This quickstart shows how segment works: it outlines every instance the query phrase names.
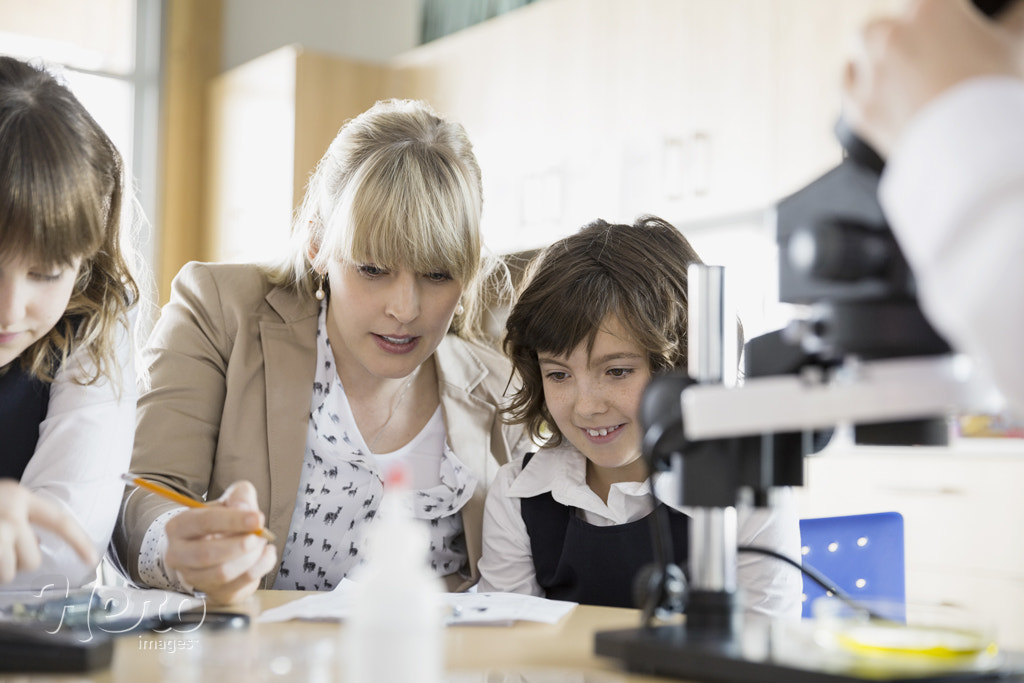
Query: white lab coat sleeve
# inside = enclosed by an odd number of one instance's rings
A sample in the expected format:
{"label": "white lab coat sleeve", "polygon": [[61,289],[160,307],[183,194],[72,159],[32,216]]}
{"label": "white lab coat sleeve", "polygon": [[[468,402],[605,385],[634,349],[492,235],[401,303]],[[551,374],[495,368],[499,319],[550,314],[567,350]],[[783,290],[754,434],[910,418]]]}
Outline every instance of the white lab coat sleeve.
{"label": "white lab coat sleeve", "polygon": [[747,610],[772,617],[799,619],[802,611],[802,576],[799,568],[772,556],[742,550],[743,546],[754,546],[772,550],[799,562],[801,546],[798,505],[793,490],[787,486],[772,490],[771,506],[766,508],[740,508],[738,514],[737,544],[741,549],[737,557],[737,583],[742,595],[742,603]]}
{"label": "white lab coat sleeve", "polygon": [[954,348],[972,357],[984,374],[991,376],[1017,417],[1024,417],[1024,365],[1019,344],[1024,332],[1024,134],[1024,81],[1007,78],[983,78],[962,83],[928,105],[912,122],[888,160],[879,191],[881,204],[916,278],[920,303],[927,317]]}

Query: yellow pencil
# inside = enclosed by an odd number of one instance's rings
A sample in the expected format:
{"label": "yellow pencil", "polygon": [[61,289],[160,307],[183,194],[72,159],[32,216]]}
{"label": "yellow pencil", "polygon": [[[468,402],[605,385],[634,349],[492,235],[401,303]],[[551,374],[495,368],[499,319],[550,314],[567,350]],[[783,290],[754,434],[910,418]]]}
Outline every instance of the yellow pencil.
{"label": "yellow pencil", "polygon": [[[192,508],[206,507],[206,503],[194,499],[181,494],[159,483],[145,479],[131,473],[122,474],[122,479],[138,487],[159,495],[178,504]],[[252,532],[266,539],[270,542],[274,542],[276,538],[274,534],[267,528],[263,528],[258,531]]]}

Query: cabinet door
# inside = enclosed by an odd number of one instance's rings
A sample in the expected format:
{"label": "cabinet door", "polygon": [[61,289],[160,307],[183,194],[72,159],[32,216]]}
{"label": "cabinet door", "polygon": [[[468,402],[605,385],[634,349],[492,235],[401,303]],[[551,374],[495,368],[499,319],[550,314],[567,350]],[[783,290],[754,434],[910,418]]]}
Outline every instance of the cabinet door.
{"label": "cabinet door", "polygon": [[980,623],[994,628],[997,641],[1002,649],[1024,652],[1024,619],[1020,618],[1024,606],[1024,580],[953,572],[931,571],[926,570],[915,573],[913,584],[908,585],[908,600],[935,604],[948,605],[965,610],[969,614],[980,619]]}
{"label": "cabinet door", "polygon": [[808,460],[806,485],[799,495],[805,506],[805,516],[895,510],[905,514],[908,557],[919,567],[935,569],[959,568],[967,572],[1019,577],[1024,581],[1024,545],[1000,541],[1010,529],[1024,528],[1024,506],[1019,497],[1020,482],[1024,480],[1024,457],[961,454],[942,449],[907,448],[901,449],[857,449],[849,453],[824,454]]}
{"label": "cabinet door", "polygon": [[301,202],[309,176],[344,122],[367,109],[383,96],[387,80],[386,68],[306,51],[297,46],[286,46],[224,73],[214,80],[210,88],[211,110],[208,154],[212,184],[207,205],[207,258],[215,260],[266,260],[279,257],[288,245],[293,210]]}
{"label": "cabinet door", "polygon": [[807,461],[806,486],[798,491],[802,516],[825,516],[894,510],[904,515],[908,599],[924,603],[957,605],[983,615],[997,624],[1005,646],[1024,647],[1024,622],[1017,617],[1024,606],[1024,548],[1016,539],[1017,530],[1024,528],[1024,505],[1019,496],[1020,482],[1024,480],[1024,447],[1014,453],[983,453],[937,448],[859,448],[846,451],[826,452]]}
{"label": "cabinet door", "polygon": [[777,69],[772,49],[775,38],[772,28],[773,3],[742,0],[720,0],[713,3],[696,1],[690,3],[687,56],[682,66],[692,110],[686,114],[692,134],[696,136],[694,167],[696,173],[692,212],[685,209],[682,215],[713,216],[761,208],[769,202],[771,162],[774,146],[772,139],[773,76]]}
{"label": "cabinet door", "polygon": [[799,189],[838,163],[842,157],[842,150],[834,135],[834,127],[841,114],[841,79],[843,67],[854,48],[860,30],[872,17],[897,12],[905,5],[902,0],[776,0],[773,24],[776,66],[774,83],[776,88],[772,138],[778,144],[773,154],[772,191],[776,197],[783,197]]}
{"label": "cabinet door", "polygon": [[220,261],[237,261],[269,258],[280,253],[286,244],[295,198],[293,194],[295,108],[294,100],[296,51],[292,48],[282,48],[220,75],[210,86],[211,109],[208,154],[211,182],[206,209],[207,258]]}
{"label": "cabinet door", "polygon": [[615,136],[622,150],[622,214],[656,213],[679,223],[764,207],[769,201],[769,179],[773,146],[771,138],[773,54],[772,3],[746,0],[648,0],[620,4],[622,36],[617,46],[619,91],[617,119],[626,123]]}

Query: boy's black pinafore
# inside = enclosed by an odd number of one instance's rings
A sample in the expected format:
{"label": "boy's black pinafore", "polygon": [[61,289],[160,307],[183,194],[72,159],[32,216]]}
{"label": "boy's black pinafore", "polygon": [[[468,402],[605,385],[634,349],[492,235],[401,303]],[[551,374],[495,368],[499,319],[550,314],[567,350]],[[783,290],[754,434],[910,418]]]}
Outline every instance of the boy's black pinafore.
{"label": "boy's black pinafore", "polygon": [[[652,513],[641,519],[621,525],[597,526],[588,523],[578,516],[576,509],[559,503],[548,493],[521,499],[521,514],[529,534],[537,581],[548,598],[602,606],[634,607],[633,590],[634,578],[644,566],[654,562],[650,525]],[[689,516],[667,507],[671,530],[673,558],[681,567],[685,567],[688,554]],[[533,455],[528,454],[524,460],[524,469]]]}

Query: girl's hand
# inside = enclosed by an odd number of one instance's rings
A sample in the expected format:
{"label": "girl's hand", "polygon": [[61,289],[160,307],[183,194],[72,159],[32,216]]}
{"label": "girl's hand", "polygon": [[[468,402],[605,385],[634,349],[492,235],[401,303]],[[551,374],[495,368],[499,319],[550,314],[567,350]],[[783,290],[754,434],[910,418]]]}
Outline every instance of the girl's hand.
{"label": "girl's hand", "polygon": [[262,577],[272,570],[277,560],[276,548],[262,537],[255,534],[264,526],[264,516],[258,509],[255,488],[248,481],[239,481],[231,485],[219,499],[202,508],[187,509],[168,522],[166,528],[168,543],[165,559],[165,566],[178,572],[180,578],[196,590],[205,593],[214,604],[227,604],[241,601],[254,593]]}
{"label": "girl's hand", "polygon": [[18,572],[31,571],[39,566],[42,559],[38,540],[32,525],[51,531],[68,543],[86,564],[94,567],[100,562],[91,540],[72,515],[46,498],[32,492],[12,479],[0,480],[0,584],[12,581]]}

